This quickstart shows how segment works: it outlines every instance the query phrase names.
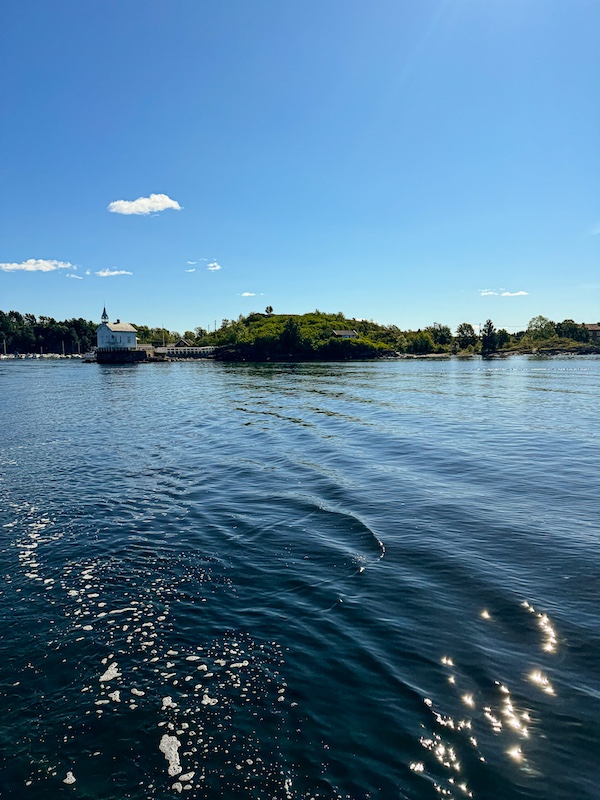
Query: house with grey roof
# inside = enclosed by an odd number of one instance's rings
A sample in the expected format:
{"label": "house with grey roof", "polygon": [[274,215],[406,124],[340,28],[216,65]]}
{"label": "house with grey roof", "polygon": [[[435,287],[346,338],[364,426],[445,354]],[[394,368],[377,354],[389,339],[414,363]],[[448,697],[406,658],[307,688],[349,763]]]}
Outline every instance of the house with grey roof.
{"label": "house with grey roof", "polygon": [[333,337],[343,339],[349,339],[358,338],[359,334],[356,330],[333,330],[332,333]]}

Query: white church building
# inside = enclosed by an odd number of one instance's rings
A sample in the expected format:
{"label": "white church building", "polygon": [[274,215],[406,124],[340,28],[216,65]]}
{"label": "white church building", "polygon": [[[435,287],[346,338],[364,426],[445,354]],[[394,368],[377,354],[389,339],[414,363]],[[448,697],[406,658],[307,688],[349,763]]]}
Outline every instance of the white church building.
{"label": "white church building", "polygon": [[123,323],[118,319],[113,323],[109,322],[109,318],[105,307],[101,319],[101,325],[96,329],[97,337],[97,346],[99,350],[135,350],[137,346],[137,332],[134,326],[128,323]]}

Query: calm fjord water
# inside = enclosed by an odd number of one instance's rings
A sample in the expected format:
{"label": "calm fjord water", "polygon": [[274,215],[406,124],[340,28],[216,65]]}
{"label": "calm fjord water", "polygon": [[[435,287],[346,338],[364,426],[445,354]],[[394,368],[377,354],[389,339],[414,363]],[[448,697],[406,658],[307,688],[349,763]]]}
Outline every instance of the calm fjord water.
{"label": "calm fjord water", "polygon": [[599,798],[600,632],[598,607],[600,462],[599,441],[600,358],[520,358],[490,362],[456,360],[336,364],[229,365],[205,362],[113,367],[65,362],[1,362],[0,387],[3,426],[0,441],[0,600],[2,635],[0,646],[0,797],[110,800],[178,797],[307,800],[311,798],[466,798],[564,800]]}

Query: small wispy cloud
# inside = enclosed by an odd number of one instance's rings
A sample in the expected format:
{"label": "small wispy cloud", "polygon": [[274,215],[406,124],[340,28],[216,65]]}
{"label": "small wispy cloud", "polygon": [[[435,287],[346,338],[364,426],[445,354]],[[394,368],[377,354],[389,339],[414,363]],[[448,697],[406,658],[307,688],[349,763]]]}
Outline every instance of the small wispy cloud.
{"label": "small wispy cloud", "polygon": [[252,292],[245,292],[241,293],[242,298],[243,297],[252,297],[256,296],[256,293]]}
{"label": "small wispy cloud", "polygon": [[189,259],[186,263],[189,265],[194,265],[198,263],[195,261],[189,261]]}
{"label": "small wispy cloud", "polygon": [[509,297],[526,296],[530,293],[522,290],[514,292],[507,291],[503,287],[499,291],[487,289],[483,289],[479,290],[480,296],[494,296]]}
{"label": "small wispy cloud", "polygon": [[97,276],[104,278],[122,275],[132,275],[133,273],[129,271],[123,270],[112,270],[108,268],[95,272]]}
{"label": "small wispy cloud", "polygon": [[19,263],[0,263],[0,271],[9,272],[23,271],[28,272],[49,272],[61,269],[76,269],[77,267],[68,262],[64,262],[55,260],[35,259],[29,259]]}
{"label": "small wispy cloud", "polygon": [[149,197],[140,197],[133,201],[119,200],[111,202],[108,206],[109,212],[127,215],[148,215],[168,209],[181,210],[180,204],[176,201],[163,194],[150,194]]}
{"label": "small wispy cloud", "polygon": [[222,269],[222,266],[215,261],[212,262],[207,265],[207,270],[212,271],[217,271]]}
{"label": "small wispy cloud", "polygon": [[89,269],[87,269],[85,273],[86,276],[87,274],[87,276],[91,275],[91,270]]}
{"label": "small wispy cloud", "polygon": [[197,270],[195,268],[191,268],[184,271],[187,273],[193,273]]}
{"label": "small wispy cloud", "polygon": [[65,277],[68,278],[74,279],[83,280],[83,277],[78,275],[74,273],[67,273]]}

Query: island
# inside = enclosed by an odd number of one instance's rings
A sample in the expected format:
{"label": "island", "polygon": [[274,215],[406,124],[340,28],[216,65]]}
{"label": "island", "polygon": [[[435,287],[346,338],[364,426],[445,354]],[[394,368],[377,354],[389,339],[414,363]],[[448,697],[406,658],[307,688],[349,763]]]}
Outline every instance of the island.
{"label": "island", "polygon": [[252,312],[235,320],[225,319],[211,332],[200,326],[184,333],[134,323],[110,322],[104,308],[100,325],[77,317],[59,322],[50,317],[0,311],[0,357],[82,357],[86,351],[94,355],[94,359],[108,363],[165,361],[195,358],[211,358],[221,361],[340,361],[386,358],[429,358],[454,356],[463,357],[500,357],[515,354],[600,354],[600,323],[577,323],[569,318],[557,323],[543,316],[533,317],[525,330],[512,333],[498,328],[488,319],[478,332],[471,323],[460,323],[454,332],[449,326],[436,322],[418,330],[403,330],[395,325],[383,325],[371,320],[346,317],[342,312],[329,313],[318,310],[303,314],[276,314],[269,305],[264,312]]}

